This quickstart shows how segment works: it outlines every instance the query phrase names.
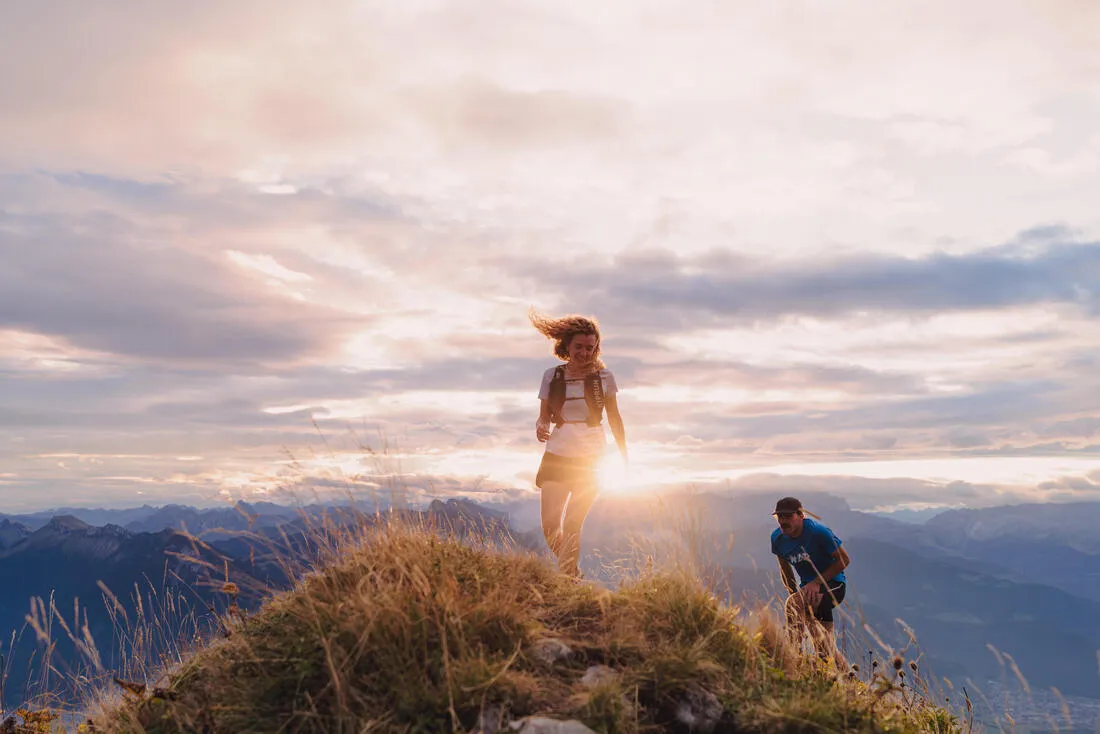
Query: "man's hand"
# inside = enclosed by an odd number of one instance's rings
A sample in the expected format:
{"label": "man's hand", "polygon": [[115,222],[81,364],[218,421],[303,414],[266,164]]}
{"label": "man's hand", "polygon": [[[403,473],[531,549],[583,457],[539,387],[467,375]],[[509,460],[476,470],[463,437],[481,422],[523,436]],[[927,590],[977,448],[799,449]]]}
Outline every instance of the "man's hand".
{"label": "man's hand", "polygon": [[803,597],[808,609],[815,609],[823,597],[823,590],[821,582],[816,580],[808,583],[801,589],[799,593]]}
{"label": "man's hand", "polygon": [[549,423],[540,420],[536,422],[536,436],[539,442],[544,442],[548,440],[551,434]]}

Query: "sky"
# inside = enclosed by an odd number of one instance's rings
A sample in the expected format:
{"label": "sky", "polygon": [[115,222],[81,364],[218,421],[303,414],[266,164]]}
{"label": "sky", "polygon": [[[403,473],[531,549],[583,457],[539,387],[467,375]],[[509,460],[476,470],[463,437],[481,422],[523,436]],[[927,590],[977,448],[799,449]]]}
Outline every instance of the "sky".
{"label": "sky", "polygon": [[0,5],[0,513],[59,507],[218,502],[400,490],[417,497],[529,498],[542,447],[533,435],[541,373],[557,362],[527,312],[593,314],[602,326],[604,359],[616,377],[630,449],[630,469],[607,490],[637,494],[679,485],[727,491],[827,489],[862,510],[1100,499],[1100,42],[1100,6],[1088,0],[987,1],[553,2],[147,2],[43,0]]}

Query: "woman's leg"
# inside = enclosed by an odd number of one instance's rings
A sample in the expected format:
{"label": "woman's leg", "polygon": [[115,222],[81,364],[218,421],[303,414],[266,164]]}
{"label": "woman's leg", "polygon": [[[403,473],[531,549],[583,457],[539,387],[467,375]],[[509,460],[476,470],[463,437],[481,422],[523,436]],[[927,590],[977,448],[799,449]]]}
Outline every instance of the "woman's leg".
{"label": "woman's leg", "polygon": [[569,486],[561,482],[545,481],[541,488],[541,520],[544,536],[549,547],[556,557],[560,557],[563,531],[562,530],[562,516],[570,494]]}
{"label": "woman's leg", "polygon": [[562,548],[559,557],[559,571],[574,576],[579,575],[579,560],[581,545],[581,532],[586,518],[598,494],[598,488],[591,484],[585,485],[581,484],[575,487],[565,508],[564,518],[562,522]]}

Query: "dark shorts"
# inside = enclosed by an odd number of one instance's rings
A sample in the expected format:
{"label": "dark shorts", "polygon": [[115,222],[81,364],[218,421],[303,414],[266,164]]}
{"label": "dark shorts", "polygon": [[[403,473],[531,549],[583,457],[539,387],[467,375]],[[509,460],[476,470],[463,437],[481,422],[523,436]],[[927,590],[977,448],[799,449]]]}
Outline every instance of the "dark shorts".
{"label": "dark shorts", "polygon": [[596,480],[596,467],[599,459],[598,455],[587,457],[566,457],[545,451],[535,481],[536,486],[542,489],[544,482],[557,482],[572,485],[582,484],[591,486],[595,486]]}
{"label": "dark shorts", "polygon": [[822,599],[814,610],[814,618],[821,622],[833,622],[833,608],[838,605],[844,600],[846,589],[846,584],[842,582],[834,584],[828,584],[828,591],[822,595]]}

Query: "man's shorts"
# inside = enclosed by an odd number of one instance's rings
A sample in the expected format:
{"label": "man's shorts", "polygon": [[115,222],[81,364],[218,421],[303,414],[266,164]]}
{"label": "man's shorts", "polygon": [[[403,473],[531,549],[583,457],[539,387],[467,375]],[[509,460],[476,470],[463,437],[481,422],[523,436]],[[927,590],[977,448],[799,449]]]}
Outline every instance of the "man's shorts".
{"label": "man's shorts", "polygon": [[814,618],[821,622],[833,622],[833,608],[838,605],[844,600],[846,589],[846,585],[842,581],[834,584],[830,583],[827,590],[822,596],[821,600],[814,610]]}

